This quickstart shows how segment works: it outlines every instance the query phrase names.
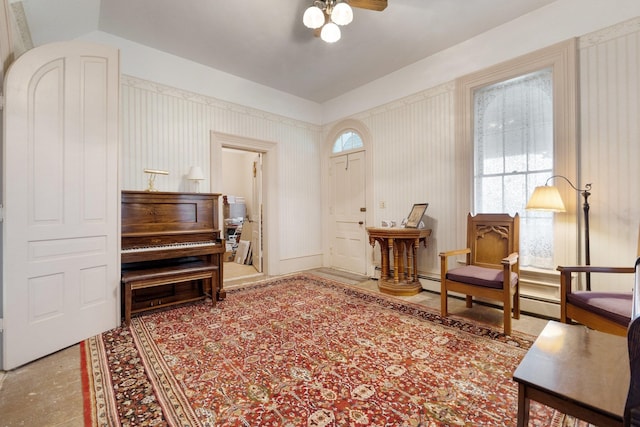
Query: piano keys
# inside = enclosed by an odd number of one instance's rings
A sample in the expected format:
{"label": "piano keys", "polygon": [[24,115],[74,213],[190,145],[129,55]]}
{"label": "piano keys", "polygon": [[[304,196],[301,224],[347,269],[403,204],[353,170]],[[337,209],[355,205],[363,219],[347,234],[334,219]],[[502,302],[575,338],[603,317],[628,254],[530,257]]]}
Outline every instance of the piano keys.
{"label": "piano keys", "polygon": [[[160,305],[171,305],[211,296],[213,302],[224,299],[226,295],[223,285],[223,257],[225,246],[218,225],[218,202],[219,194],[133,191],[122,191],[121,204],[121,257],[123,277],[123,307],[129,307],[132,313],[154,308]],[[202,272],[215,270],[212,280],[189,280],[190,278],[203,276]],[[132,287],[130,282],[138,279],[142,280]],[[184,274],[200,270],[200,275]],[[174,276],[177,283],[170,283]],[[127,296],[127,289],[131,295]]]}

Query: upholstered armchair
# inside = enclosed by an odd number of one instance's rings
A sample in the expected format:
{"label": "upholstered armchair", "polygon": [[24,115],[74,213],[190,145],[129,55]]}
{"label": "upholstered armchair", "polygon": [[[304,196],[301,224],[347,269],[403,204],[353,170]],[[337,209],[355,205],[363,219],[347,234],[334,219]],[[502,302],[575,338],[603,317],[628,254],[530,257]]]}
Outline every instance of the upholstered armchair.
{"label": "upholstered armchair", "polygon": [[[630,374],[630,383],[624,411],[624,427],[640,427],[640,317],[636,317],[629,326],[627,334]],[[640,272],[636,272],[636,278],[637,276]]]}
{"label": "upholstered armchair", "polygon": [[[519,297],[519,214],[512,217],[507,214],[478,214],[473,217],[470,213],[467,218],[467,248],[439,253],[441,264],[441,313],[443,317],[448,316],[448,292],[458,292],[466,295],[466,306],[471,309],[473,297],[481,297],[502,302],[504,314],[504,334],[511,335],[511,315],[518,320],[520,314]],[[449,269],[449,257],[466,255],[465,265]]]}
{"label": "upholstered armchair", "polygon": [[561,266],[557,268],[560,272],[561,315],[560,320],[564,323],[570,323],[574,321],[593,329],[626,337],[628,327],[632,317],[633,295],[632,291],[633,281],[629,278],[629,292],[610,291],[578,290],[573,289],[573,273],[597,273],[624,274],[633,275],[636,271],[639,262],[636,262],[636,267],[611,267],[589,266]]}

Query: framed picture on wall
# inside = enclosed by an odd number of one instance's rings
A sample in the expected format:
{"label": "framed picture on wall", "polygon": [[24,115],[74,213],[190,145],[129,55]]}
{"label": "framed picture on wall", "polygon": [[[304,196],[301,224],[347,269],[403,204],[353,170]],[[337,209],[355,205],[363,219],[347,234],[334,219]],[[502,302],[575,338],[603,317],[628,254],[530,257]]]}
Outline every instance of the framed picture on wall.
{"label": "framed picture on wall", "polygon": [[417,228],[421,221],[428,206],[428,203],[421,203],[419,204],[414,204],[408,216],[406,221],[405,228]]}

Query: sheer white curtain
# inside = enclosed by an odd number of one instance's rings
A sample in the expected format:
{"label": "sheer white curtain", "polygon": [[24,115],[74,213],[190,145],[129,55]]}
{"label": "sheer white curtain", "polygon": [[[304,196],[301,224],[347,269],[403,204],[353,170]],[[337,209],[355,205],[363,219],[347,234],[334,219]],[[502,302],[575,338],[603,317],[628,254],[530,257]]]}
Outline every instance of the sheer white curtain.
{"label": "sheer white curtain", "polygon": [[479,213],[504,212],[511,214],[519,213],[521,218],[520,249],[520,265],[548,269],[553,268],[553,218],[551,213],[526,211],[524,207],[535,186],[542,185],[553,172],[553,73],[549,68],[480,88],[474,92],[474,191],[475,211]]}

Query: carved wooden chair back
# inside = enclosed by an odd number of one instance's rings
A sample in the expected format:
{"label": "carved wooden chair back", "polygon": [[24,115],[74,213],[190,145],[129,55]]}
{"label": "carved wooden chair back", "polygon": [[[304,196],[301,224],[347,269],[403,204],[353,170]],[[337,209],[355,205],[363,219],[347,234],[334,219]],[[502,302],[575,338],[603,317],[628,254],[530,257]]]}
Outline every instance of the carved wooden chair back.
{"label": "carved wooden chair back", "polygon": [[[467,220],[467,245],[471,251],[469,255],[468,264],[488,268],[503,270],[502,260],[510,254],[519,251],[519,216],[512,217],[507,214],[478,214],[474,216],[469,214]],[[519,261],[512,266],[511,272],[519,273]]]}

